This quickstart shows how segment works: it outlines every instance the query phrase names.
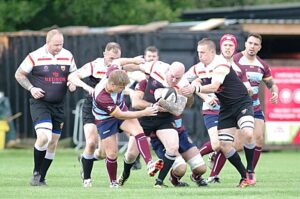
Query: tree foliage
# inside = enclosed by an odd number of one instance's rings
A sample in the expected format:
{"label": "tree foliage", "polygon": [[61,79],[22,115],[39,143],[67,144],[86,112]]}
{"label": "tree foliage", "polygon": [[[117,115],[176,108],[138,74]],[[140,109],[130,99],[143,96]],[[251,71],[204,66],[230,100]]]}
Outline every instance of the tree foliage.
{"label": "tree foliage", "polygon": [[[282,0],[229,0],[225,1],[213,0],[134,0],[61,0],[0,0],[0,31],[14,31],[27,29],[36,30],[48,27],[55,26],[63,27],[64,26],[83,26],[98,27],[111,26],[123,24],[143,24],[160,20],[167,20],[173,22],[180,21],[181,12],[186,9],[192,9],[214,7],[251,5],[286,2]],[[297,0],[287,0],[290,2],[297,2]]]}

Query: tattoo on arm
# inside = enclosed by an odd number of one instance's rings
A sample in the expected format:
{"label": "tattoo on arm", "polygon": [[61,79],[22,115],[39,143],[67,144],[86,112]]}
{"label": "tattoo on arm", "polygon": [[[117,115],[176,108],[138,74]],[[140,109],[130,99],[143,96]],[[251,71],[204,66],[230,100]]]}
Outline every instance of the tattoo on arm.
{"label": "tattoo on arm", "polygon": [[268,89],[270,90],[274,84],[273,79],[269,79],[267,80],[263,80]]}
{"label": "tattoo on arm", "polygon": [[160,99],[159,101],[159,105],[165,109],[170,113],[177,116],[181,115],[185,107],[187,102],[187,98],[185,96],[179,95],[178,95],[176,104],[175,102],[169,102],[163,99]]}
{"label": "tattoo on arm", "polygon": [[30,82],[28,78],[27,77],[27,73],[21,69],[19,68],[18,68],[15,74],[15,77],[18,82],[21,86],[27,90],[30,90],[33,86]]}

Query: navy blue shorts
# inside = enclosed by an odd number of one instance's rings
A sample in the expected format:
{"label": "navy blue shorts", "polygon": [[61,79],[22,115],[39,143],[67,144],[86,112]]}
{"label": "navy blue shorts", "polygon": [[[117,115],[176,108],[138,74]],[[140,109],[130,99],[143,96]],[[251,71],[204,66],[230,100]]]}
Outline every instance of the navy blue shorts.
{"label": "navy blue shorts", "polygon": [[82,109],[82,115],[83,125],[90,123],[95,123],[95,118],[92,112],[92,97],[86,97],[84,101],[84,103]]}
{"label": "navy blue shorts", "polygon": [[261,119],[265,121],[265,117],[263,111],[261,110],[257,110],[259,111],[255,111],[254,114],[254,118],[259,119]]}
{"label": "navy blue shorts", "polygon": [[97,127],[98,133],[101,139],[104,139],[108,137],[123,131],[120,128],[121,124],[125,121],[124,120],[120,120],[115,118],[112,118],[108,120],[103,122],[99,122],[97,125]]}
{"label": "navy blue shorts", "polygon": [[219,115],[204,115],[203,118],[204,116],[204,122],[207,130],[208,129],[209,129],[218,125],[218,121]]}
{"label": "navy blue shorts", "polygon": [[[179,153],[181,154],[185,152],[191,148],[195,146],[191,140],[190,140],[188,136],[188,132],[186,130],[180,133],[179,134]],[[162,159],[164,156],[165,152],[165,148],[160,140],[156,137],[155,138],[151,138],[151,145],[153,149],[158,157],[158,158]]]}
{"label": "navy blue shorts", "polygon": [[63,130],[64,118],[64,102],[59,103],[55,104],[32,98],[30,98],[29,101],[30,107],[30,111],[33,122],[33,125],[39,124],[45,122],[49,122],[53,124],[52,132],[56,134],[61,134],[62,128]]}

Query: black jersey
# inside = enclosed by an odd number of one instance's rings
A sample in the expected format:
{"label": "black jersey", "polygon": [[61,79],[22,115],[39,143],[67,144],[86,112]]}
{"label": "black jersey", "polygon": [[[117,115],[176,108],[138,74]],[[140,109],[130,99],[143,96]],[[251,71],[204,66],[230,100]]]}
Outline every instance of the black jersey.
{"label": "black jersey", "polygon": [[234,70],[230,66],[230,71],[226,76],[224,80],[222,85],[221,85],[216,93],[217,96],[220,102],[221,106],[232,106],[244,99],[248,99],[251,101],[250,96],[249,98],[248,92],[245,86],[241,80],[239,78]]}

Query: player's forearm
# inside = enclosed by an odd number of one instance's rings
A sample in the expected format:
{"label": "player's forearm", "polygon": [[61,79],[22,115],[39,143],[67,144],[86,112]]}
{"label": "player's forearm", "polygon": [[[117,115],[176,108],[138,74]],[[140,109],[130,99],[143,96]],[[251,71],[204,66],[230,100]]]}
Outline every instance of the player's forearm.
{"label": "player's forearm", "polygon": [[142,99],[134,99],[133,97],[132,104],[132,108],[140,110],[145,109],[145,108],[153,105],[153,104]]}
{"label": "player's forearm", "polygon": [[15,74],[15,78],[21,86],[25,89],[29,91],[34,87],[31,83],[27,77],[27,74],[23,71],[21,70],[23,69],[18,68],[18,69]]}
{"label": "player's forearm", "polygon": [[277,85],[273,84],[271,88],[270,87],[270,92],[273,93],[277,93],[278,95],[278,89]]}
{"label": "player's forearm", "polygon": [[121,120],[132,119],[139,118],[145,116],[144,111],[142,110],[140,111],[130,111],[122,112],[116,115],[112,115],[115,117]]}
{"label": "player's forearm", "polygon": [[201,93],[207,93],[205,94],[213,93],[217,92],[217,91],[219,87],[219,85],[215,84],[208,84],[210,85],[205,85],[203,86],[199,85],[195,85],[195,92],[196,94]]}
{"label": "player's forearm", "polygon": [[85,83],[82,81],[80,76],[78,72],[79,71],[76,71],[74,72],[70,74],[69,73],[68,80],[68,81],[75,85],[76,87],[80,87],[82,88],[88,92],[89,92],[90,86]]}
{"label": "player's forearm", "polygon": [[144,72],[140,67],[140,65],[134,64],[124,64],[126,65],[122,65],[122,69],[130,72],[135,71],[140,71]]}

